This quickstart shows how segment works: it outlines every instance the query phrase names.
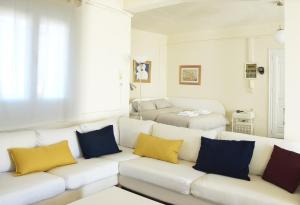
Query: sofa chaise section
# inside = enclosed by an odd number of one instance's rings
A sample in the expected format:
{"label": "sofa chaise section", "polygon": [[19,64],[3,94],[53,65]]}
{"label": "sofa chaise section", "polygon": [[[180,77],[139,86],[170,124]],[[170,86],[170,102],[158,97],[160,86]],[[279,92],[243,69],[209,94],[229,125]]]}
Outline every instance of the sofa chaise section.
{"label": "sofa chaise section", "polygon": [[300,201],[300,189],[297,193],[292,194],[270,183],[265,181],[259,176],[254,175],[250,176],[251,181],[247,181],[218,175],[211,174],[207,174],[202,177],[198,179],[192,184],[191,191],[192,195],[199,198],[208,200],[213,202],[217,204],[230,205],[253,205],[257,204],[262,205],[299,205]]}
{"label": "sofa chaise section", "polygon": [[197,171],[192,168],[192,164],[187,162],[182,162],[178,164],[174,164],[149,158],[142,158],[123,162],[121,162],[119,167],[120,175],[136,179],[159,186],[177,192],[184,194],[190,194],[190,187],[193,181],[205,174],[205,173]]}

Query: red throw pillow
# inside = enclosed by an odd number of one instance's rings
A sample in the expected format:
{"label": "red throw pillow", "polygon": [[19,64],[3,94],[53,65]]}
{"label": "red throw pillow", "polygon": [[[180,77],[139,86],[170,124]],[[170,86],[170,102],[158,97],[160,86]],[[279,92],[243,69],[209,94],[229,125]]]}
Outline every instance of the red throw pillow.
{"label": "red throw pillow", "polygon": [[262,178],[267,181],[284,189],[291,193],[295,192],[300,183],[300,154],[287,150],[281,148],[275,145],[270,159],[267,166],[265,170]]}

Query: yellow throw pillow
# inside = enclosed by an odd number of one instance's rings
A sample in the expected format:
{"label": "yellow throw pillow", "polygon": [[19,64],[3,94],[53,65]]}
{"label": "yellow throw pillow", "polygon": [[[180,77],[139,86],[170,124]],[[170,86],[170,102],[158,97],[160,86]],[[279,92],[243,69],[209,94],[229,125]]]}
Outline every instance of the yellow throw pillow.
{"label": "yellow throw pillow", "polygon": [[77,163],[73,157],[68,145],[68,141],[63,141],[58,143],[46,146],[37,147],[33,148],[12,148],[8,150],[15,165],[16,169],[16,175],[23,175],[34,172],[47,171],[53,168],[60,166],[72,164]]}
{"label": "yellow throw pillow", "polygon": [[183,142],[183,140],[169,140],[141,133],[138,138],[136,146],[134,153],[140,156],[148,157],[156,159],[173,163],[178,163],[178,154],[181,146]]}

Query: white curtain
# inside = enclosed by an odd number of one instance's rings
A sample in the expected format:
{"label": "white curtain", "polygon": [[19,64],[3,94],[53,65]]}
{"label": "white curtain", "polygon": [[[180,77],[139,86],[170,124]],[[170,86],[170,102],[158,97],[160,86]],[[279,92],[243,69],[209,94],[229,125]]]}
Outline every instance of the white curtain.
{"label": "white curtain", "polygon": [[66,0],[0,0],[0,130],[18,128],[35,125],[35,124],[58,121],[63,121],[72,116],[75,87],[73,84],[76,74],[74,66],[71,62],[74,62],[72,50],[74,35],[74,30],[72,20],[75,6]]}

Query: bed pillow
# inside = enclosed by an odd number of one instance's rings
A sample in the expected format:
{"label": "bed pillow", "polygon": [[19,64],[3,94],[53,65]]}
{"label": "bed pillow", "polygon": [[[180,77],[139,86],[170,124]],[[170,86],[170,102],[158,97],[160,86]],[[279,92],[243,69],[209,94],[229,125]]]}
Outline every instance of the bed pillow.
{"label": "bed pillow", "polygon": [[81,133],[77,131],[76,132],[78,139],[83,154],[83,158],[88,159],[105,155],[117,153],[121,152],[116,142],[112,124],[101,129],[88,132],[84,133]]}
{"label": "bed pillow", "polygon": [[64,141],[50,145],[31,148],[12,148],[8,150],[16,168],[16,175],[23,175],[35,172],[47,171],[56,167],[66,165],[77,163],[73,157],[68,145],[68,141]]}
{"label": "bed pillow", "polygon": [[140,102],[136,101],[132,104],[133,107],[137,112],[141,111],[156,110],[156,107],[153,101],[141,101],[140,106],[139,103]]}
{"label": "bed pillow", "polygon": [[267,181],[286,190],[291,193],[295,192],[300,183],[300,154],[287,150],[281,148],[275,145],[274,146],[274,148],[271,157],[265,170],[262,178]]}
{"label": "bed pillow", "polygon": [[156,159],[173,163],[178,163],[178,157],[179,151],[183,142],[183,140],[169,140],[141,133],[138,138],[135,150],[134,149],[134,154],[145,157],[153,158]]}
{"label": "bed pillow", "polygon": [[255,144],[255,141],[236,141],[218,140],[201,137],[201,147],[196,164],[194,167],[197,170],[209,173],[222,175],[250,181],[249,175],[249,166],[252,156]]}
{"label": "bed pillow", "polygon": [[157,109],[160,109],[172,107],[172,105],[168,100],[164,99],[158,99],[160,100],[156,100],[155,103]]}

